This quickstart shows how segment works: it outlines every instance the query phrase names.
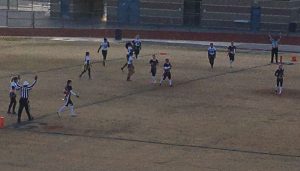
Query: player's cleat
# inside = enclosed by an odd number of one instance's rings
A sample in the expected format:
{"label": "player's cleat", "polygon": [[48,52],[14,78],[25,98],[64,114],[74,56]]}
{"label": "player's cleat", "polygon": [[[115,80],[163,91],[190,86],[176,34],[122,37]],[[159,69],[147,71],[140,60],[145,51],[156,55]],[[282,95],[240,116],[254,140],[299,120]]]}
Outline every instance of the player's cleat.
{"label": "player's cleat", "polygon": [[27,120],[29,121],[33,121],[34,119],[35,118],[31,116],[31,118]]}
{"label": "player's cleat", "polygon": [[69,116],[73,117],[77,117],[77,115],[76,114],[72,114]]}
{"label": "player's cleat", "polygon": [[14,112],[11,114],[15,115],[18,113]]}

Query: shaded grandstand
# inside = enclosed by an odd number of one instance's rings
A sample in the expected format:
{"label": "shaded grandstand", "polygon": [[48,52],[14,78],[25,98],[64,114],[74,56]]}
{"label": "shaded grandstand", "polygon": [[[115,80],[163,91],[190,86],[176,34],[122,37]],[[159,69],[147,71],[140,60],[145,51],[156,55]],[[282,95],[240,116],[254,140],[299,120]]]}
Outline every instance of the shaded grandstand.
{"label": "shaded grandstand", "polygon": [[7,27],[43,27],[97,28],[109,26],[149,27],[178,29],[179,28],[196,30],[199,29],[218,29],[223,30],[225,29],[235,31],[239,30],[244,31],[281,31],[285,32],[289,31],[294,32],[300,30],[297,26],[300,22],[300,0],[207,0],[113,0],[19,0],[4,0],[0,2],[0,26]]}

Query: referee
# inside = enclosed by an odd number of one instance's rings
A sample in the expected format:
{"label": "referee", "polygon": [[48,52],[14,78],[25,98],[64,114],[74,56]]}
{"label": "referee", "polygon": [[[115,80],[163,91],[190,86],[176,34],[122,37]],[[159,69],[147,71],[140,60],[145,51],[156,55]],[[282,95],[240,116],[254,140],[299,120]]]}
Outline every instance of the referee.
{"label": "referee", "polygon": [[282,35],[280,32],[278,40],[277,38],[274,39],[269,32],[269,38],[271,42],[272,46],[271,55],[271,63],[275,62],[274,61],[274,57],[275,55],[276,65],[278,62],[278,53],[279,51],[278,46],[280,41],[282,37]]}
{"label": "referee", "polygon": [[29,85],[28,81],[24,81],[23,86],[21,86],[17,84],[17,90],[20,90],[20,94],[21,96],[19,101],[18,118],[17,122],[20,123],[21,123],[21,118],[22,112],[24,108],[24,106],[28,117],[29,122],[30,120],[31,122],[34,118],[31,116],[29,108],[29,92],[33,87],[36,84],[37,80],[37,78],[39,77],[35,76],[35,80],[32,85]]}

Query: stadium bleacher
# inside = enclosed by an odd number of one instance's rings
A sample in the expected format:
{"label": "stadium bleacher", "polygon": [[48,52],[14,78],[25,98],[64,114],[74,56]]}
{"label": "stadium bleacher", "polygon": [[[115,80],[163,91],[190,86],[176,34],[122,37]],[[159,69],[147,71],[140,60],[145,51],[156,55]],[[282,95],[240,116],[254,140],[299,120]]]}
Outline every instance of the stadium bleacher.
{"label": "stadium bleacher", "polygon": [[[202,27],[207,28],[219,28],[232,29],[249,30],[250,26],[251,14],[251,7],[255,4],[248,0],[203,0],[202,7],[202,19],[201,23]],[[289,24],[292,23],[299,23],[299,17],[300,1],[279,1],[264,0],[260,1],[257,1],[257,6],[261,7],[261,22],[260,26],[261,30],[268,31],[284,31],[288,30]]]}

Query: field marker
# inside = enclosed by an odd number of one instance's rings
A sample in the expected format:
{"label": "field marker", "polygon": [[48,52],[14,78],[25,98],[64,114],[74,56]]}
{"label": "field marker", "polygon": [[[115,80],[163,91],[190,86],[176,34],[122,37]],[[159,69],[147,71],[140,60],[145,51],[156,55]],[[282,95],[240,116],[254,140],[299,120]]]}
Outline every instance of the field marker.
{"label": "field marker", "polygon": [[4,127],[4,117],[1,116],[0,119],[0,129],[3,129]]}

